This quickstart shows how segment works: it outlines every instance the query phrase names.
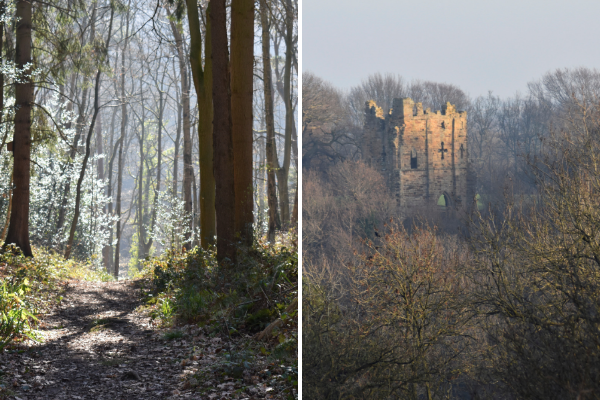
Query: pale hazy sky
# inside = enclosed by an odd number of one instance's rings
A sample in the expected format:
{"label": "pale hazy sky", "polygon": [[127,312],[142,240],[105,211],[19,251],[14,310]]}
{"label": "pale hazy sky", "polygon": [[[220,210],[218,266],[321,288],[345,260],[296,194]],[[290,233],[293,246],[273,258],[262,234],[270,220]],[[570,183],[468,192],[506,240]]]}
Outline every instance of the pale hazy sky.
{"label": "pale hazy sky", "polygon": [[517,91],[525,92],[527,82],[541,77],[544,73],[557,68],[585,66],[600,69],[600,0],[413,0],[302,0],[302,69],[312,72],[342,89],[351,88],[372,73],[397,73],[408,79],[430,80],[455,84],[474,97],[490,90],[503,97],[510,96]]}

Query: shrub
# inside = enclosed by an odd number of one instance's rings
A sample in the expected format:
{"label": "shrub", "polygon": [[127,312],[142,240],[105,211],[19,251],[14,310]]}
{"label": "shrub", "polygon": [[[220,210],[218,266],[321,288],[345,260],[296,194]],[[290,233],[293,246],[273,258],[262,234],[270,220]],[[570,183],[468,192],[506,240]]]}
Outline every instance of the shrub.
{"label": "shrub", "polygon": [[0,279],[0,351],[13,340],[17,336],[24,335],[34,340],[37,338],[30,325],[30,320],[38,321],[37,320],[30,305],[26,300],[24,296],[30,289],[29,282],[27,278],[17,284],[10,284],[7,279]]}

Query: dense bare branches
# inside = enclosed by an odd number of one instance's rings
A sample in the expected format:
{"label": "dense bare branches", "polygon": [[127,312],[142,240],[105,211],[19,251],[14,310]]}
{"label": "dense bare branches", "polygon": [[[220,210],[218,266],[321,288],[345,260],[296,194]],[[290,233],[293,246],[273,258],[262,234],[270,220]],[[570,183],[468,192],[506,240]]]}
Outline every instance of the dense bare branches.
{"label": "dense bare branches", "polygon": [[[466,264],[465,253],[451,240],[437,238],[435,231],[416,226],[411,235],[402,229],[391,228],[382,238],[368,242],[365,250],[350,264],[332,269],[330,264],[309,264],[304,272],[308,283],[303,315],[306,330],[304,360],[306,389],[312,398],[387,398],[391,396],[410,399],[427,398],[443,398],[451,388],[452,372],[458,375],[463,371],[458,359],[468,346],[469,322],[473,316],[465,291],[466,285],[462,269]],[[331,275],[326,277],[318,270],[322,268]]]}
{"label": "dense bare branches", "polygon": [[[377,186],[379,173],[359,163],[342,162],[323,164],[306,176],[304,208],[305,246],[304,359],[306,390],[312,398],[498,398],[591,399],[600,397],[600,361],[598,334],[600,327],[600,235],[600,100],[600,75],[595,69],[557,70],[530,84],[530,93],[503,100],[489,94],[468,104],[471,151],[469,156],[478,178],[478,204],[463,236],[441,234],[442,229],[427,229],[418,224],[409,231],[373,222],[389,220],[385,190]],[[428,209],[421,220],[438,220],[441,227],[453,217]]]}

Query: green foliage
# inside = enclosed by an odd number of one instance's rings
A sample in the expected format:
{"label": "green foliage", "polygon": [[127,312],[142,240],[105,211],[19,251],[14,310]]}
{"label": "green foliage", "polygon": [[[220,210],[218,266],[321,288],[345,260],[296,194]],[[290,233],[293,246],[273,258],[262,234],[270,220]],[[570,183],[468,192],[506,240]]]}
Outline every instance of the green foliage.
{"label": "green foliage", "polygon": [[0,280],[0,351],[17,336],[24,335],[34,340],[37,338],[30,324],[30,320],[38,321],[32,312],[32,308],[25,298],[25,294],[31,290],[28,279],[25,278],[21,283],[10,283],[7,278]]}
{"label": "green foliage", "polygon": [[270,309],[262,309],[258,311],[253,314],[249,314],[245,320],[247,329],[248,327],[252,332],[257,332],[265,328],[274,318],[278,313],[274,310]]}
{"label": "green foliage", "polygon": [[161,293],[154,297],[150,295],[147,301],[148,304],[155,305],[155,307],[150,311],[150,316],[153,320],[158,318],[164,321],[168,321],[169,322],[173,315],[174,309],[174,305],[171,298],[173,295],[165,293]]}
{"label": "green foliage", "polygon": [[[237,266],[219,267],[213,249],[204,250],[197,247],[187,252],[170,250],[158,257],[154,257],[144,261],[142,273],[152,284],[152,293],[148,293],[147,303],[153,308],[151,315],[156,318],[167,319],[171,317],[187,322],[191,322],[214,326],[230,334],[244,328],[254,332],[263,328],[271,322],[281,316],[284,309],[297,296],[297,253],[294,247],[281,245],[274,247],[259,243],[253,247],[239,250]],[[292,317],[284,313],[288,323],[295,324]],[[165,303],[172,308],[167,311]]]}
{"label": "green foliage", "polygon": [[210,310],[212,304],[217,301],[219,296],[215,293],[207,289],[203,289],[198,291],[188,287],[178,292],[177,303],[179,315],[185,320],[194,321],[205,312]]}
{"label": "green foliage", "polygon": [[7,246],[4,252],[0,254],[0,350],[16,339],[25,337],[33,340],[37,340],[34,329],[38,321],[39,316],[50,304],[61,301],[59,282],[68,279],[95,280],[107,280],[112,278],[103,271],[97,272],[90,265],[73,260],[65,260],[60,254],[42,249],[34,248],[34,258],[24,257],[18,248]]}
{"label": "green foliage", "polygon": [[169,331],[164,333],[163,338],[166,340],[173,340],[182,338],[184,335],[182,331],[178,330],[173,330],[175,331]]}
{"label": "green foliage", "polygon": [[247,350],[241,350],[243,351],[232,352],[228,352],[224,353],[223,358],[221,365],[221,370],[223,374],[230,376],[236,379],[241,379],[244,369],[250,369],[253,362],[255,358],[253,353]]}

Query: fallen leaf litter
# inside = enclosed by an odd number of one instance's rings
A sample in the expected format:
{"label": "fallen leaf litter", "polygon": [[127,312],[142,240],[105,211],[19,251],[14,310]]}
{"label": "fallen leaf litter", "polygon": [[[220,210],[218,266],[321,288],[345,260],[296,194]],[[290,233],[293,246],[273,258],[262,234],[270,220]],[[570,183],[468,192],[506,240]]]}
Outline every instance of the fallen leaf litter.
{"label": "fallen leaf litter", "polygon": [[152,325],[151,318],[137,308],[140,304],[136,283],[131,281],[109,282],[90,282],[70,281],[63,296],[64,300],[44,317],[40,332],[44,339],[41,343],[26,341],[0,353],[0,397],[17,400],[38,399],[176,399],[180,398],[203,399],[297,399],[297,393],[285,379],[284,366],[272,365],[266,357],[256,356],[251,363],[245,362],[223,371],[223,354],[227,352],[233,355],[242,343],[250,340],[247,334],[233,339],[228,337],[210,337],[206,331],[194,325],[181,327],[182,337],[172,341],[164,340],[162,331]]}

